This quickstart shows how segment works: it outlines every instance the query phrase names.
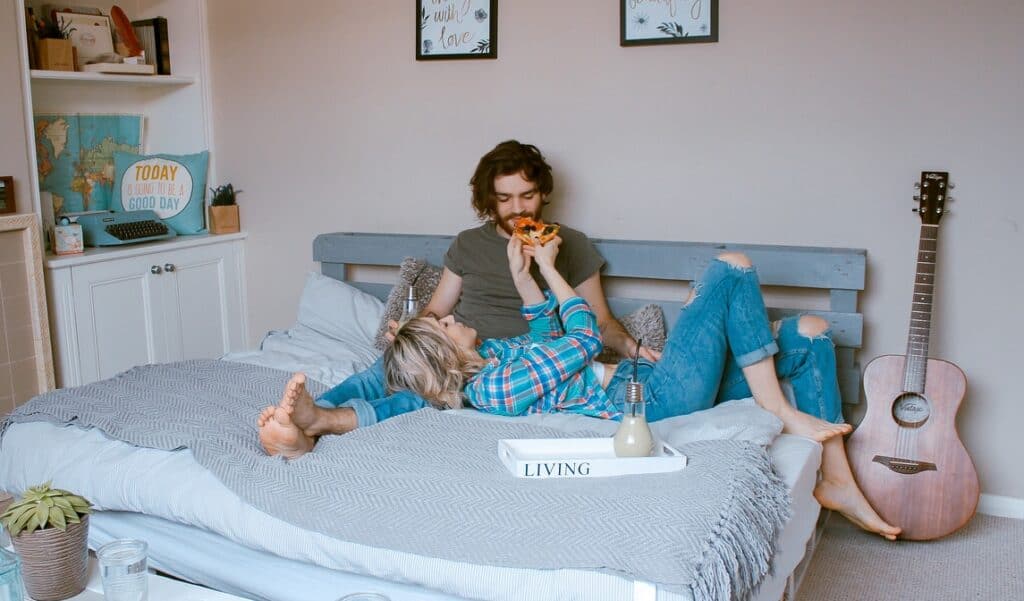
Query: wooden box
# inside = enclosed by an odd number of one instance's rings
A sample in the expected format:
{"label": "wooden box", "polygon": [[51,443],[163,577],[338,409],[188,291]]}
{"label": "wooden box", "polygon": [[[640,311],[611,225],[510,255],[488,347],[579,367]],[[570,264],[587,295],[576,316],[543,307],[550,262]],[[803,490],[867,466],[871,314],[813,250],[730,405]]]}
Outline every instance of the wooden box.
{"label": "wooden box", "polygon": [[211,205],[209,208],[209,231],[213,234],[218,234],[235,233],[240,231],[240,225],[238,205],[221,205],[217,206]]}
{"label": "wooden box", "polygon": [[74,48],[70,40],[60,39],[40,39],[37,43],[38,67],[43,70],[64,71],[75,71],[75,57]]}

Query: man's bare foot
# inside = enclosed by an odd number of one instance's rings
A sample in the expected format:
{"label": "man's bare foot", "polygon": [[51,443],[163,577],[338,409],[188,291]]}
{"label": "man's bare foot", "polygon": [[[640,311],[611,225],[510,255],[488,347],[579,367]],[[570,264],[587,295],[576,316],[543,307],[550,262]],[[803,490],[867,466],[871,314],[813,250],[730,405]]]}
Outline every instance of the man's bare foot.
{"label": "man's bare foot", "polygon": [[290,459],[300,456],[312,450],[315,445],[315,438],[306,435],[292,421],[290,412],[281,405],[266,407],[256,421],[259,428],[259,439],[267,454],[272,456],[281,455]]}
{"label": "man's bare foot", "polygon": [[832,423],[799,411],[787,404],[779,416],[784,425],[783,432],[803,436],[819,442],[823,442],[833,437],[846,434],[853,430],[851,425],[843,423]]}
{"label": "man's bare foot", "polygon": [[889,540],[894,540],[901,533],[901,528],[888,524],[878,515],[856,485],[852,483],[846,484],[831,482],[826,479],[821,479],[814,491],[814,496],[822,506],[839,512],[856,525],[866,531],[876,533]]}

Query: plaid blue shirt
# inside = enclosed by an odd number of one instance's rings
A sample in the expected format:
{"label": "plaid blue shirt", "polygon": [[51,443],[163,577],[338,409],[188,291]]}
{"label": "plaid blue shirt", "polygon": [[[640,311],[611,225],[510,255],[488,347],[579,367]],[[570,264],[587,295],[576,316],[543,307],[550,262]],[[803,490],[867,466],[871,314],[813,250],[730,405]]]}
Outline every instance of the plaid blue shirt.
{"label": "plaid blue shirt", "polygon": [[618,416],[620,412],[608,398],[590,365],[603,348],[595,315],[584,299],[574,296],[560,305],[549,291],[544,302],[522,307],[521,313],[529,325],[529,333],[513,338],[485,340],[477,350],[490,363],[468,381],[464,389],[468,401],[479,410],[500,415],[521,415],[531,413],[572,412],[608,419]]}

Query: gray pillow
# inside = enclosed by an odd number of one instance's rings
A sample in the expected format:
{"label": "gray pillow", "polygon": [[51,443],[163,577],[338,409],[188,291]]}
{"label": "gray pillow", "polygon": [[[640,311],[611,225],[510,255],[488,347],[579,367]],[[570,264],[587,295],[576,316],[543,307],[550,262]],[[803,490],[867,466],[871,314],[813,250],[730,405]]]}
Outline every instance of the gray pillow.
{"label": "gray pillow", "polygon": [[[626,330],[634,339],[643,341],[643,345],[658,351],[663,350],[666,339],[666,325],[662,308],[658,305],[653,303],[644,306],[618,319]],[[598,356],[598,361],[609,363],[616,363],[625,359],[612,350],[607,348]]]}
{"label": "gray pillow", "polygon": [[416,298],[420,309],[424,308],[430,300],[440,280],[442,271],[440,267],[435,266],[420,258],[407,257],[401,263],[397,282],[390,292],[385,302],[384,311],[375,339],[375,347],[382,352],[388,344],[385,336],[390,320],[397,321],[401,316],[409,285],[413,285]]}

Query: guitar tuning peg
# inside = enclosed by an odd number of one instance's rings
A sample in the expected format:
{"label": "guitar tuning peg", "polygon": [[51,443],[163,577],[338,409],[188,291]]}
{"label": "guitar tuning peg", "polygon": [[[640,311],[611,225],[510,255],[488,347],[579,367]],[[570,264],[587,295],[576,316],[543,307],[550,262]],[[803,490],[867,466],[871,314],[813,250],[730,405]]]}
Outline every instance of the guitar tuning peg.
{"label": "guitar tuning peg", "polygon": [[956,199],[952,196],[948,196],[947,194],[946,199],[946,201],[948,202],[952,202]]}
{"label": "guitar tuning peg", "polygon": [[936,213],[940,215],[950,215],[951,211],[941,208],[936,207]]}
{"label": "guitar tuning peg", "polygon": [[914,184],[914,188],[916,189],[920,189],[921,185],[920,186],[920,182],[915,182]]}
{"label": "guitar tuning peg", "polygon": [[948,184],[948,189],[951,190],[955,189],[956,185],[954,184],[956,183],[950,182]]}
{"label": "guitar tuning peg", "polygon": [[920,195],[914,195],[913,198],[914,201],[920,201],[921,199]]}
{"label": "guitar tuning peg", "polygon": [[919,208],[915,207],[916,208],[912,208],[912,212],[917,213],[919,212]]}

